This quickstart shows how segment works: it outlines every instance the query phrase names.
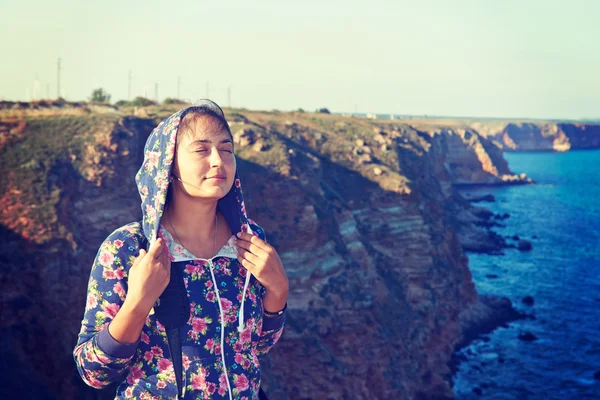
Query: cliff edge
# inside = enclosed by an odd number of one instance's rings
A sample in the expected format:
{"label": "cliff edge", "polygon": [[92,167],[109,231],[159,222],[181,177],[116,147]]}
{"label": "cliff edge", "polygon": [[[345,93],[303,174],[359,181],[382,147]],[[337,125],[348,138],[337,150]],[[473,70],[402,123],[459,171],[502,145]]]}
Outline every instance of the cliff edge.
{"label": "cliff edge", "polygon": [[[290,279],[289,313],[283,338],[263,362],[263,385],[271,398],[353,398],[452,399],[450,355],[469,333],[511,307],[503,299],[481,299],[472,281],[465,250],[503,247],[478,225],[480,211],[459,195],[455,185],[529,183],[527,177],[511,173],[498,146],[473,130],[419,129],[405,123],[303,113],[255,112],[236,110],[227,112],[236,143],[239,172],[247,183],[245,194],[250,215],[265,229],[268,241],[278,249]],[[40,398],[113,398],[114,390],[98,391],[85,387],[76,374],[71,354],[82,317],[88,276],[98,246],[114,228],[140,218],[139,199],[134,181],[148,133],[170,109],[149,109],[144,118],[113,113],[52,116],[18,116],[3,124],[0,152],[0,232],[3,244],[0,254],[0,318],[3,388],[13,394],[26,389]]]}

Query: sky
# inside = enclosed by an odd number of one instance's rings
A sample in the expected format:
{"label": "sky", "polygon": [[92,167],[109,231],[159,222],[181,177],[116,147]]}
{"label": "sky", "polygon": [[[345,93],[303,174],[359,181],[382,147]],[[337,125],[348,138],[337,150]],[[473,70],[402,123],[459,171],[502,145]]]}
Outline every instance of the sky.
{"label": "sky", "polygon": [[61,59],[61,93],[67,100],[86,100],[95,88],[104,88],[114,101],[128,98],[129,71],[131,71],[131,97],[140,95],[154,99],[158,84],[158,100],[177,96],[179,79],[180,98],[193,102],[208,96],[224,106],[269,110],[313,109],[324,107],[336,112],[392,113],[396,114],[520,118],[600,118],[600,0],[530,0],[314,1],[200,1],[109,0],[97,1],[0,0],[0,100],[27,100],[57,96],[57,62]]}

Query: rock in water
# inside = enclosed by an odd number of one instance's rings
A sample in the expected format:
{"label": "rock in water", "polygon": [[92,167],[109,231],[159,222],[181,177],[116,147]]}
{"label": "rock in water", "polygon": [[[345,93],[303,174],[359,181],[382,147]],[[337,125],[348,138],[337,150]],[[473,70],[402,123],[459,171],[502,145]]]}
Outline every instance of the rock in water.
{"label": "rock in water", "polygon": [[534,298],[531,296],[525,296],[522,300],[523,304],[530,306],[533,306],[534,302]]}
{"label": "rock in water", "polygon": [[523,251],[528,251],[532,250],[532,243],[527,240],[521,239],[519,241],[517,246],[518,250]]}
{"label": "rock in water", "polygon": [[477,196],[473,195],[469,195],[465,196],[468,201],[473,203],[482,202],[496,202],[495,197],[491,194],[486,194],[484,195]]}
{"label": "rock in water", "polygon": [[530,332],[525,332],[519,334],[518,338],[523,341],[530,342],[538,340],[538,337],[536,336]]}

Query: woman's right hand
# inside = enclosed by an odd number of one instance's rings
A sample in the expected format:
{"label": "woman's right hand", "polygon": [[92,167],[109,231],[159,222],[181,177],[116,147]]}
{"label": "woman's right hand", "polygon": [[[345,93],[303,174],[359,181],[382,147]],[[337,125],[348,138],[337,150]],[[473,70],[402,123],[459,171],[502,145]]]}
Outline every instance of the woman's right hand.
{"label": "woman's right hand", "polygon": [[163,239],[159,237],[151,246],[147,253],[142,248],[129,271],[128,280],[128,288],[125,302],[134,310],[147,315],[167,286],[170,280],[170,274],[171,262],[164,248],[165,244]]}
{"label": "woman's right hand", "polygon": [[164,247],[164,240],[159,238],[150,248],[148,252],[142,249],[129,271],[128,280],[128,288],[125,301],[108,327],[110,335],[120,343],[135,343],[138,339],[150,310],[169,283],[171,263]]}

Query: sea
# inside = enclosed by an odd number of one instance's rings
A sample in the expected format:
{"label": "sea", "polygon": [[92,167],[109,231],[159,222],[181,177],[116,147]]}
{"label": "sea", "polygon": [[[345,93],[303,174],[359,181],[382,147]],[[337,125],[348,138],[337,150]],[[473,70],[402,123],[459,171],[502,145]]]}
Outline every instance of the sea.
{"label": "sea", "polygon": [[[458,400],[485,399],[541,399],[545,400],[586,399],[600,399],[600,150],[577,150],[563,153],[538,152],[504,153],[513,173],[525,173],[537,183],[533,185],[470,189],[470,193],[493,194],[496,200],[492,203],[477,203],[496,213],[508,213],[511,217],[501,222],[506,226],[493,229],[503,236],[517,236],[533,243],[533,250],[525,252],[507,248],[502,255],[468,254],[473,279],[479,293],[505,296],[512,300],[514,307],[534,317],[513,322],[477,339],[457,354],[461,361],[454,379],[454,391]],[[524,333],[531,333],[537,339],[530,341],[518,339]],[[532,296],[535,304],[528,306],[523,301],[524,296]]]}

